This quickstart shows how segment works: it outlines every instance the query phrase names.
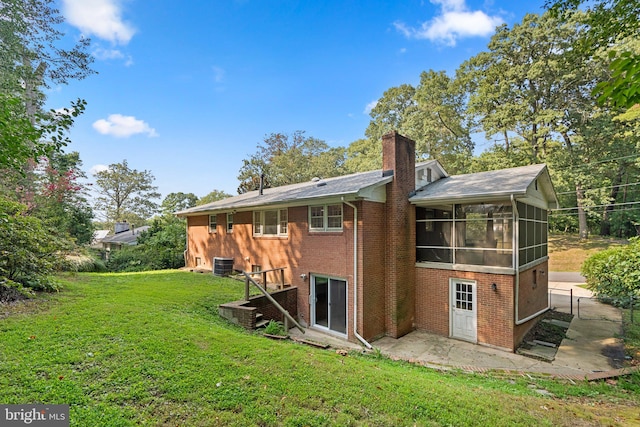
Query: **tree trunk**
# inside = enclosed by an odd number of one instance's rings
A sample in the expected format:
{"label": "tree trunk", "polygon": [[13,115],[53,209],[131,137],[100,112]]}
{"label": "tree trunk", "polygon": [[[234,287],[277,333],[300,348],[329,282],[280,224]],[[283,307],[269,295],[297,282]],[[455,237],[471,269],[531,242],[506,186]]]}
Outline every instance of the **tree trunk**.
{"label": "tree trunk", "polygon": [[614,209],[614,205],[617,197],[624,172],[624,167],[620,166],[616,175],[613,181],[613,185],[610,192],[609,200],[609,204],[605,208],[602,219],[600,230],[600,235],[605,236],[609,236],[611,232],[610,216]]}
{"label": "tree trunk", "polygon": [[587,222],[586,213],[583,206],[584,196],[584,191],[582,188],[581,184],[576,184],[577,207],[578,211],[579,237],[581,239],[588,239],[588,229]]}
{"label": "tree trunk", "polygon": [[510,142],[507,130],[506,129],[502,132],[504,133],[505,143],[505,150],[506,154],[508,154],[510,150]]}

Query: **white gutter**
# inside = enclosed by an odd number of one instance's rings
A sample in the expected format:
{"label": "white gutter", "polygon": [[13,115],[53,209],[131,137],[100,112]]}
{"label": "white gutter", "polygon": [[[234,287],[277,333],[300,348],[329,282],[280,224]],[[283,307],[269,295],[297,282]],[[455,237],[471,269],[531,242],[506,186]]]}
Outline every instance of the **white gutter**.
{"label": "white gutter", "polygon": [[513,258],[515,278],[515,325],[521,325],[549,310],[550,305],[547,297],[547,307],[523,319],[519,319],[519,289],[520,281],[519,258],[519,214],[513,193],[511,196],[511,202],[514,214],[514,220],[513,247],[514,254]]}
{"label": "white gutter", "polygon": [[369,349],[372,349],[371,344],[366,341],[357,331],[357,316],[358,312],[357,305],[358,274],[357,276],[358,268],[358,254],[357,250],[358,246],[358,232],[357,223],[358,225],[357,207],[346,200],[342,196],[342,202],[352,208],[354,212],[353,227],[353,233],[354,237],[353,248],[354,259],[353,264],[353,275],[354,289],[353,293],[354,297],[353,312],[354,312],[353,319],[353,333],[359,341]]}

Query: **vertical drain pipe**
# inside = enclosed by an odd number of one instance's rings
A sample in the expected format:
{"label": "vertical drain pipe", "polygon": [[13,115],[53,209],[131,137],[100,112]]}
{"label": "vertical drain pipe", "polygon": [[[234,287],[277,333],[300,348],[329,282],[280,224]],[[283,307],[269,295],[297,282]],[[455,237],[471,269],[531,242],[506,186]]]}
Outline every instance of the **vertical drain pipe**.
{"label": "vertical drain pipe", "polygon": [[358,278],[357,274],[358,268],[357,246],[358,242],[358,230],[357,225],[358,221],[357,210],[356,206],[348,202],[342,196],[342,202],[352,208],[354,212],[353,227],[354,238],[353,241],[353,249],[354,259],[353,263],[354,301],[353,308],[354,312],[353,319],[353,330],[354,334],[359,341],[369,349],[372,349],[371,344],[366,341],[357,331],[357,302],[358,302],[357,298]]}

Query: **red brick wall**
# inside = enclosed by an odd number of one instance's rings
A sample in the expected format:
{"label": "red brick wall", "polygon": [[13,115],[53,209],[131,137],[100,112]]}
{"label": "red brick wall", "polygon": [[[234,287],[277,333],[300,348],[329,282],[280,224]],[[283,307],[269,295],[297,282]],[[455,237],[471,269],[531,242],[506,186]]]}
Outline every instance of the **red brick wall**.
{"label": "red brick wall", "polygon": [[[489,345],[514,350],[513,334],[514,330],[513,304],[514,294],[514,276],[493,274],[444,270],[416,267],[416,328],[441,335],[450,336],[450,312],[449,279],[454,278],[471,280],[476,281],[477,311],[477,334],[478,342]],[[491,289],[492,283],[496,283],[497,291]]]}
{"label": "red brick wall", "polygon": [[[544,262],[520,273],[519,306],[519,318],[523,319],[540,311],[548,307],[548,262]],[[514,336],[514,346],[517,346],[522,340],[526,334],[539,320],[539,318],[535,318],[521,325],[516,325]],[[536,279],[534,285],[534,271]]]}
{"label": "red brick wall", "polygon": [[[250,271],[252,265],[260,265],[263,270],[285,266],[285,281],[299,288],[298,295],[298,313],[300,320],[308,324],[310,320],[309,296],[310,292],[310,275],[315,274],[331,276],[348,280],[348,330],[352,331],[353,271],[353,209],[343,204],[343,232],[310,232],[308,228],[308,210],[307,206],[288,208],[288,237],[253,237],[253,212],[241,212],[234,215],[233,233],[226,233],[226,214],[218,214],[217,219],[217,233],[208,233],[208,215],[188,217],[188,266],[195,267],[195,257],[202,258],[203,266],[211,268],[213,257],[234,258],[234,269]],[[278,273],[273,273],[268,277],[268,281],[279,282]],[[301,273],[308,275],[304,280],[300,277]]]}
{"label": "red brick wall", "polygon": [[[284,322],[284,315],[263,295],[262,294],[251,297],[249,303],[245,306],[252,307],[256,307],[258,312],[263,314],[263,320],[274,320]],[[270,294],[294,319],[297,317],[297,288],[294,287],[276,291]]]}
{"label": "red brick wall", "polygon": [[[515,325],[515,276],[495,274],[455,271],[416,267],[416,328],[445,336],[450,336],[450,310],[449,279],[456,278],[476,281],[477,303],[477,342],[514,351],[529,330],[539,319],[533,319],[522,325]],[[548,281],[547,262],[520,273],[520,319],[525,318],[546,308],[548,301]],[[533,270],[536,270],[537,286],[533,285]],[[495,282],[497,290],[493,291],[491,285]]]}
{"label": "red brick wall", "polygon": [[393,337],[398,337],[404,335],[413,329],[415,309],[415,208],[408,201],[409,193],[413,191],[415,186],[415,142],[396,133],[392,132],[383,136],[383,170],[394,170],[394,179],[387,187],[387,201],[386,206],[387,228],[387,247],[385,261],[385,276],[387,285],[386,296],[386,326],[387,334]]}
{"label": "red brick wall", "polygon": [[381,203],[367,202],[361,202],[359,212],[360,239],[359,250],[361,255],[362,263],[359,269],[361,273],[361,285],[358,292],[359,298],[358,303],[359,332],[366,340],[371,340],[385,334],[385,262],[387,241],[386,236],[386,224],[385,205]]}

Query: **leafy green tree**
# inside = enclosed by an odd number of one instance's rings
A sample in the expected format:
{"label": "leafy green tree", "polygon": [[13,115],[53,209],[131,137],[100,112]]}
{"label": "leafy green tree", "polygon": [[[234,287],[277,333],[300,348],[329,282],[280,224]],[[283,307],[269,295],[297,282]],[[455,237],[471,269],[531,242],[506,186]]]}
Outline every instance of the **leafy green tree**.
{"label": "leafy green tree", "polygon": [[209,203],[231,197],[231,195],[225,192],[220,190],[215,189],[211,191],[211,192],[197,200],[196,205],[201,205]]}
{"label": "leafy green tree", "polygon": [[108,223],[125,220],[134,224],[142,224],[157,211],[158,205],[152,200],[160,198],[160,194],[156,191],[157,187],[152,184],[155,178],[149,170],[139,171],[129,167],[127,161],[124,160],[120,163],[111,164],[107,170],[96,173],[96,183],[98,196],[96,198],[96,209],[103,210]]}
{"label": "leafy green tree", "polygon": [[358,139],[350,144],[346,150],[345,171],[349,173],[363,172],[382,168],[382,148],[381,139],[377,141],[369,139]]}
{"label": "leafy green tree", "polygon": [[563,17],[567,14],[580,9],[588,11],[586,23],[588,29],[574,44],[574,49],[585,56],[589,56],[602,49],[609,50],[613,59],[609,65],[610,75],[607,80],[599,82],[593,91],[601,105],[609,101],[613,106],[629,109],[640,102],[640,52],[628,49],[621,41],[625,39],[631,39],[638,40],[640,33],[640,2],[636,0],[597,0],[593,1],[577,0],[556,0],[547,2],[546,5],[555,16]]}
{"label": "leafy green tree", "polygon": [[72,124],[74,118],[84,110],[85,102],[78,100],[61,112],[43,112],[42,107],[45,100],[43,89],[53,84],[64,84],[73,79],[81,79],[95,72],[90,68],[93,58],[88,52],[89,39],[81,38],[69,49],[60,46],[68,46],[68,42],[61,43],[64,35],[58,28],[64,19],[53,6],[54,0],[7,0],[0,3],[0,139],[2,146],[0,153],[0,168],[10,168],[21,171],[28,159],[36,162],[42,156],[48,156],[69,142],[64,134]]}
{"label": "leafy green tree", "polygon": [[55,290],[59,287],[50,277],[63,263],[62,251],[68,248],[68,242],[58,238],[46,228],[41,220],[35,217],[26,215],[26,206],[0,197],[0,283],[40,290]]}
{"label": "leafy green tree", "polygon": [[170,215],[178,211],[184,210],[193,207],[197,205],[198,199],[196,195],[192,193],[186,193],[178,192],[176,193],[169,193],[163,200],[160,207],[160,210],[163,215]]}
{"label": "leafy green tree", "polygon": [[186,232],[185,221],[172,215],[166,215],[154,218],[149,229],[141,233],[137,241],[137,245],[128,247],[112,252],[107,263],[107,268],[111,271],[141,271],[179,268],[184,266],[184,251],[186,247]]}
{"label": "leafy green tree", "polygon": [[[372,119],[365,132],[369,141],[380,144],[383,136],[387,133],[394,130],[409,137],[412,130],[408,125],[409,117],[417,112],[418,108],[416,97],[416,89],[411,85],[407,84],[403,84],[397,87],[393,87],[385,91],[370,113]],[[380,149],[379,156],[381,153],[381,145]]]}
{"label": "leafy green tree", "polygon": [[586,191],[597,187],[611,169],[611,165],[600,167],[585,166],[604,158],[616,158],[625,145],[619,138],[618,130],[611,128],[613,113],[604,108],[596,108],[590,94],[596,83],[606,77],[607,55],[582,55],[572,48],[584,33],[585,14],[576,12],[559,19],[551,14],[525,16],[522,22],[509,28],[505,25],[499,28],[489,44],[489,51],[480,53],[463,64],[458,72],[459,78],[470,91],[469,112],[486,133],[488,139],[501,139],[506,153],[518,151],[517,156],[528,155],[530,164],[545,161],[550,164],[554,181],[567,184],[561,191],[572,188],[576,193],[571,202],[577,209],[576,216],[579,233],[584,238],[588,237],[590,218],[597,220],[598,215],[587,207],[606,203]]}
{"label": "leafy green tree", "polygon": [[273,187],[302,182],[310,180],[314,177],[332,177],[342,174],[344,170],[344,148],[331,148],[325,142],[312,137],[305,137],[303,131],[296,131],[291,135],[276,133],[266,136],[263,142],[259,144],[257,152],[248,159],[243,160],[243,165],[239,172],[238,179],[240,183],[238,190],[239,194],[258,189],[260,185],[260,178],[262,175],[264,188]]}
{"label": "leafy green tree", "polygon": [[465,93],[456,80],[449,77],[443,71],[437,72],[430,70],[422,73],[418,88],[406,84],[386,90],[370,114],[372,119],[365,133],[368,139],[355,141],[347,150],[346,167],[351,171],[369,170],[380,166],[382,150],[381,141],[383,135],[388,132],[394,130],[416,141],[417,160],[438,159],[448,171],[455,172],[465,170],[472,155],[473,145],[470,136],[470,126],[465,115]]}
{"label": "leafy green tree", "polygon": [[82,163],[77,152],[65,153],[55,153],[49,158],[43,158],[36,170],[38,177],[36,194],[32,213],[40,218],[61,237],[71,237],[77,244],[82,245],[90,243],[93,236],[94,226],[92,222],[93,212],[86,198],[87,187],[80,180],[87,177],[82,170]]}

